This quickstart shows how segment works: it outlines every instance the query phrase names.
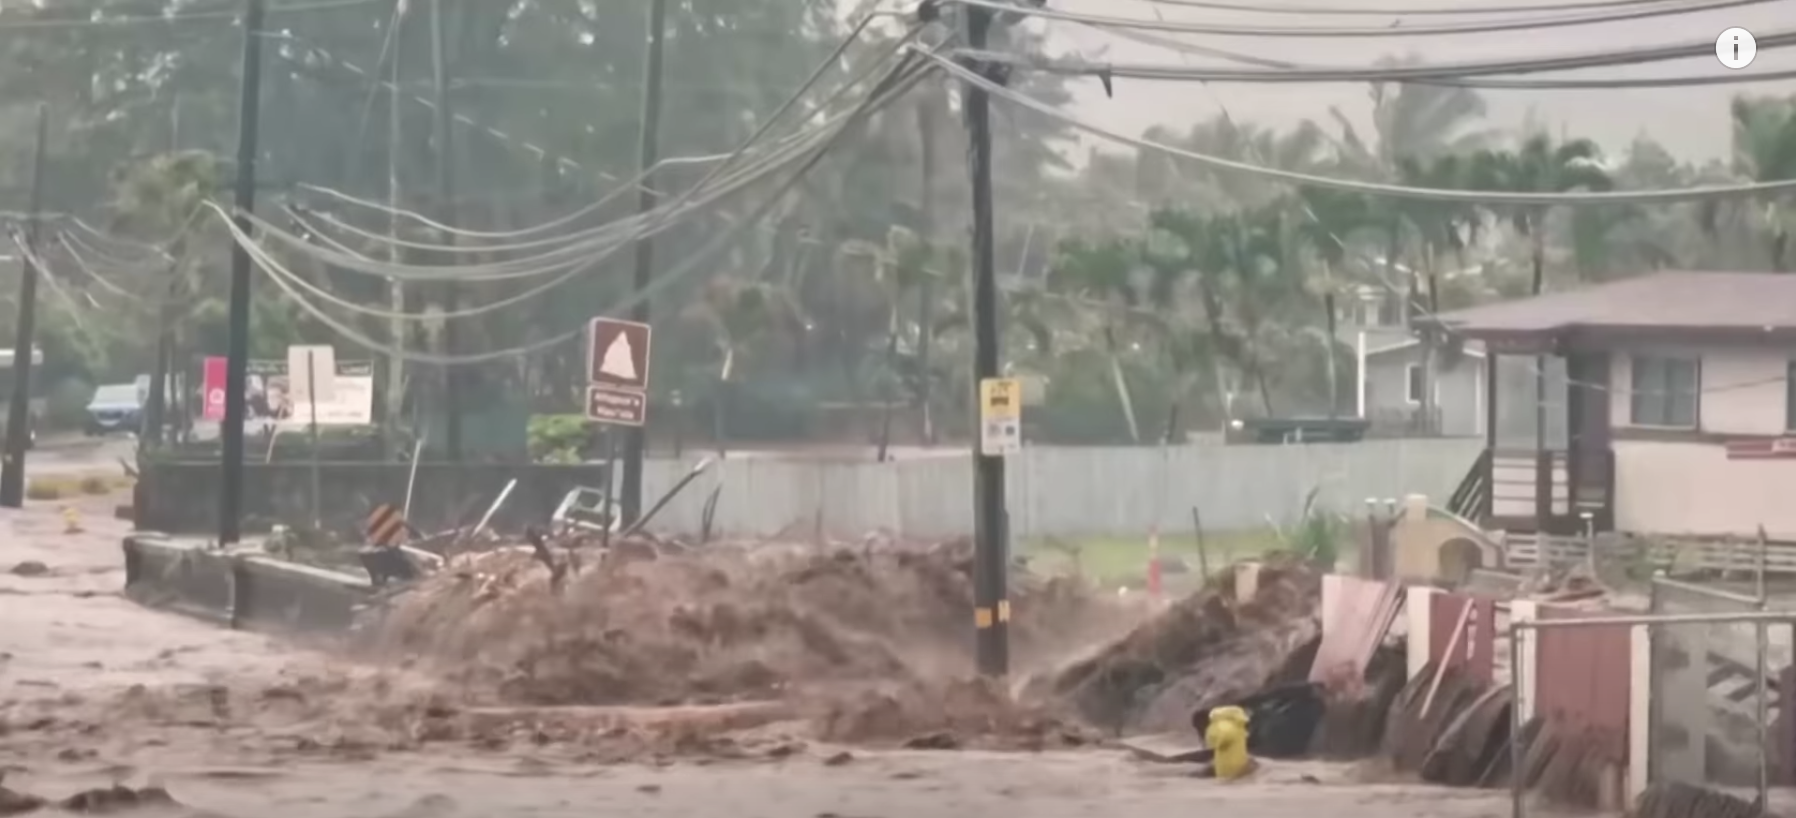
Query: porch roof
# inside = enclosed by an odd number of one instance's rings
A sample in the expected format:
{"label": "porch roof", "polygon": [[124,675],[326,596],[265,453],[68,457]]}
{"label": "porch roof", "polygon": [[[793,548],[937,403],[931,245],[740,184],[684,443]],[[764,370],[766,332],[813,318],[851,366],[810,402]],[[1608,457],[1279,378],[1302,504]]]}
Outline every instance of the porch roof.
{"label": "porch roof", "polygon": [[1430,322],[1459,337],[1506,345],[1622,337],[1671,340],[1796,340],[1796,274],[1721,272],[1660,272],[1581,289],[1443,313]]}

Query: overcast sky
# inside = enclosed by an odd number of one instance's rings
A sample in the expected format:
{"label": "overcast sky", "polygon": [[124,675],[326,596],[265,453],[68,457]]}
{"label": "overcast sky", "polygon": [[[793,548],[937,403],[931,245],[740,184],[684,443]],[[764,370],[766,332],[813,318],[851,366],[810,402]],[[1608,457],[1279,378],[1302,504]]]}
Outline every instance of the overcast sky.
{"label": "overcast sky", "polygon": [[[1157,32],[1153,34],[1302,63],[1346,66],[1370,64],[1382,56],[1414,55],[1431,62],[1481,61],[1566,55],[1653,45],[1712,44],[1723,30],[1739,25],[1759,35],[1796,28],[1796,0],[1741,0],[1732,8],[1628,21],[1500,33],[1337,39],[1274,37],[1225,37]],[[1611,149],[1622,149],[1640,133],[1649,134],[1681,157],[1697,160],[1726,156],[1729,137],[1727,102],[1738,91],[1786,94],[1796,91],[1796,82],[1764,83],[1664,89],[1486,91],[1493,126],[1519,129],[1530,113],[1554,131],[1593,138]],[[1365,127],[1370,106],[1364,84],[1271,85],[1178,83],[1117,79],[1114,99],[1107,99],[1096,79],[1078,79],[1073,113],[1132,136],[1155,124],[1184,125],[1213,116],[1224,107],[1236,118],[1286,126],[1307,118],[1327,122],[1329,106],[1338,106]],[[1265,27],[1345,27],[1426,26],[1479,21],[1480,17],[1423,15],[1400,18],[1338,15],[1281,15],[1201,10],[1148,0],[1049,0],[1050,9],[1151,21],[1158,19]],[[1051,51],[1119,62],[1201,66],[1233,65],[1130,40],[1071,22],[1045,22]],[[1553,77],[1640,77],[1715,74],[1741,75],[1796,68],[1796,48],[1762,52],[1752,66],[1737,72],[1724,68],[1713,57],[1545,75]],[[1293,5],[1393,8],[1451,8],[1451,0],[1266,0]],[[1602,9],[1503,15],[1505,19],[1602,14]],[[1716,6],[1721,0],[1693,0],[1685,4]],[[1542,5],[1548,0],[1513,0],[1519,5]],[[1469,5],[1498,5],[1506,0],[1479,0]]]}

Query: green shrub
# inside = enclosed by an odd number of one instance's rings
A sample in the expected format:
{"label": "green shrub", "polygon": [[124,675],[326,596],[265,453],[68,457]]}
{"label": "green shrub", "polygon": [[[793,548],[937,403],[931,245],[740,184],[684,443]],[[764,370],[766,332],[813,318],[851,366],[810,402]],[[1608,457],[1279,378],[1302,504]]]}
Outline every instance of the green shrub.
{"label": "green shrub", "polygon": [[527,429],[529,454],[535,462],[562,463],[579,462],[592,437],[592,424],[582,415],[535,415],[530,418]]}

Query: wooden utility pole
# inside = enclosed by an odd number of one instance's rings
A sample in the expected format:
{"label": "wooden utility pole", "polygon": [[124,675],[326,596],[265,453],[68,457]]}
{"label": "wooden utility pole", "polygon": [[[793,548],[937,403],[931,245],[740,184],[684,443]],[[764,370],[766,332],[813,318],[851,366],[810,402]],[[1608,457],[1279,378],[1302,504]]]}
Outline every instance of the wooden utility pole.
{"label": "wooden utility pole", "polygon": [[[436,146],[436,190],[440,206],[439,221],[452,227],[456,224],[454,178],[453,120],[448,89],[448,72],[446,42],[445,0],[432,0],[431,28]],[[463,455],[460,376],[455,365],[442,366],[444,409],[446,416],[445,454],[451,462],[459,462]],[[458,354],[458,319],[445,317],[442,334],[445,355]],[[458,310],[459,285],[451,279],[442,285],[441,295],[445,316]],[[456,243],[455,234],[445,235],[445,243],[452,246]],[[451,263],[458,261],[451,253]]]}
{"label": "wooden utility pole", "polygon": [[[1008,540],[1005,489],[1006,473],[1004,456],[987,452],[976,436],[972,453],[975,465],[975,551],[973,584],[976,613],[976,653],[979,672],[993,677],[1008,673],[1008,634],[1009,604],[1007,598]],[[968,85],[963,98],[968,135],[972,199],[972,251],[975,388],[1001,374],[995,275],[995,234],[993,188],[993,144],[989,93],[982,87]],[[965,6],[967,48],[976,51],[986,49],[994,13],[979,6]],[[989,65],[981,63],[973,67],[984,76],[990,76]]]}
{"label": "wooden utility pole", "polygon": [[[247,409],[247,367],[250,345],[251,281],[252,261],[247,248],[239,241],[232,243],[228,320],[228,346],[225,409],[221,430],[222,480],[220,491],[218,543],[221,547],[238,543],[241,532],[241,508],[244,478],[244,444]],[[244,238],[254,234],[251,219],[255,200],[261,88],[261,53],[265,0],[246,0],[243,18],[243,38],[233,222]]]}
{"label": "wooden utility pole", "polygon": [[30,216],[21,259],[21,274],[13,354],[12,390],[8,408],[4,462],[0,466],[0,507],[21,508],[24,500],[26,455],[31,439],[30,400],[33,359],[37,278],[39,274],[36,256],[40,238],[43,179],[47,149],[47,105],[38,105],[36,136],[33,155],[33,176],[29,197]]}
{"label": "wooden utility pole", "polygon": [[[639,138],[639,165],[641,177],[638,214],[647,214],[657,207],[656,177],[651,171],[659,161],[659,136],[662,114],[667,5],[666,0],[652,0],[647,27],[647,53],[645,59],[643,106]],[[641,512],[646,443],[645,429],[633,426],[625,431],[625,455],[626,467],[621,485],[620,516],[624,525],[634,524]],[[654,273],[654,238],[645,232],[635,240],[634,286],[639,293],[649,287]],[[651,308],[649,299],[641,298],[633,308],[631,318],[645,324],[650,322]]]}
{"label": "wooden utility pole", "polygon": [[[397,266],[404,262],[404,253],[399,244],[402,220],[399,214],[402,202],[400,165],[402,161],[402,125],[400,88],[403,24],[409,0],[395,0],[396,6],[392,19],[393,31],[388,34],[393,45],[388,88],[387,171],[389,218],[389,262]],[[389,321],[389,341],[394,351],[390,356],[385,389],[385,448],[387,459],[395,459],[403,448],[399,439],[405,390],[404,351],[407,328],[404,318],[405,298],[403,280],[395,275],[389,282],[391,309],[396,316]]]}

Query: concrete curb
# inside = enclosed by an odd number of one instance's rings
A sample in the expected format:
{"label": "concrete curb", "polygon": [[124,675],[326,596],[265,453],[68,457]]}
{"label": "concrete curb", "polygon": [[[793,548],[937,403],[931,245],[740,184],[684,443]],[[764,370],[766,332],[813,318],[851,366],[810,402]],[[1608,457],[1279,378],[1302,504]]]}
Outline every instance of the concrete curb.
{"label": "concrete curb", "polygon": [[189,615],[232,628],[277,631],[344,631],[352,624],[356,609],[368,599],[373,589],[365,578],[351,574],[287,562],[258,554],[224,552],[195,541],[181,541],[153,532],[136,532],[124,538],[123,549],[126,572],[125,595],[139,604]]}

